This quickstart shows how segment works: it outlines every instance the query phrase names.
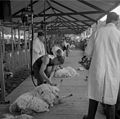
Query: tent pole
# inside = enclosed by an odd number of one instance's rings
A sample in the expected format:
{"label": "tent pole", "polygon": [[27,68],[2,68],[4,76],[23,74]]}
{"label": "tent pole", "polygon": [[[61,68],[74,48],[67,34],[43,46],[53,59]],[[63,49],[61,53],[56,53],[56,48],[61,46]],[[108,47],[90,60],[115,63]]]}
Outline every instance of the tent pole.
{"label": "tent pole", "polygon": [[46,25],[45,12],[45,6],[46,0],[44,0],[44,21],[43,19],[44,23],[44,33],[45,43],[45,47],[46,51],[45,49],[47,55],[47,44],[46,31]]}
{"label": "tent pole", "polygon": [[[32,59],[33,55],[32,57],[33,48],[33,44],[34,34],[34,30],[33,21],[34,23],[33,18],[33,4],[32,6],[33,0],[29,1],[31,2],[31,28],[32,36],[30,42],[30,63],[31,77],[33,82],[33,80],[32,67]],[[36,86],[35,83],[34,85]]]}
{"label": "tent pole", "polygon": [[5,101],[5,86],[4,73],[4,67],[3,63],[4,55],[4,30],[3,26],[1,26],[2,30],[2,32],[0,36],[0,75],[1,89],[1,94],[0,98],[1,96],[0,103],[1,104],[8,104],[9,102],[10,101]]}

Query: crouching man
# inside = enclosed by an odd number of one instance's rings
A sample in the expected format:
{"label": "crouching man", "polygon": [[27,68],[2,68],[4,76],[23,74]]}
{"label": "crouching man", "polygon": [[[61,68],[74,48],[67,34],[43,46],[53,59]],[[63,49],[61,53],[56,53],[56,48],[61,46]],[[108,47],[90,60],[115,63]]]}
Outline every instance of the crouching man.
{"label": "crouching man", "polygon": [[[55,70],[55,66],[60,65],[64,63],[64,56],[63,58],[62,53],[60,49],[59,48],[56,52],[56,57],[52,59],[48,57],[50,56],[48,55],[44,55],[36,60],[33,65],[33,75],[37,80],[37,85],[40,85],[44,83],[49,83],[47,84],[53,85],[52,81],[51,83],[51,77],[52,79]],[[48,68],[51,67],[51,72],[50,70],[48,74]]]}

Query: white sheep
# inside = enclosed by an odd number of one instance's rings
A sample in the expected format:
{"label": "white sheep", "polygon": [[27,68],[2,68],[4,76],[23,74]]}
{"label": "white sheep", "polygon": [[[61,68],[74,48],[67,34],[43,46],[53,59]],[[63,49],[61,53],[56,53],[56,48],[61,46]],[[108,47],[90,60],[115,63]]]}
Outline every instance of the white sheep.
{"label": "white sheep", "polygon": [[12,114],[13,113],[17,111],[20,112],[18,111],[29,109],[31,112],[31,110],[35,112],[42,112],[49,111],[48,106],[49,108],[49,105],[41,99],[32,95],[29,91],[28,93],[23,94],[20,96],[10,105],[9,110]]}
{"label": "white sheep", "polygon": [[71,75],[69,71],[64,68],[57,70],[55,73],[54,77],[57,78],[66,78],[71,77]]}
{"label": "white sheep", "polygon": [[59,92],[59,88],[55,86],[52,86],[48,84],[43,84],[37,87],[35,87],[35,89],[29,92],[25,93],[21,95],[10,105],[9,109],[11,113],[16,112],[16,111],[19,112],[24,111],[22,112],[27,112],[28,114],[32,112],[33,111],[38,112],[42,112],[49,111],[49,106],[51,106],[52,108],[54,101],[55,101],[57,97]]}
{"label": "white sheep", "polygon": [[55,72],[54,77],[59,78],[66,78],[73,77],[77,75],[79,75],[75,69],[71,67],[65,67],[61,69],[59,69]]}
{"label": "white sheep", "polygon": [[71,67],[66,67],[66,68],[70,73],[73,78],[74,76],[78,75],[77,71],[73,68]]}
{"label": "white sheep", "polygon": [[53,103],[56,97],[57,95],[58,97],[59,89],[59,88],[55,86],[52,86],[48,84],[43,84],[37,87],[31,92],[33,95],[38,97],[42,99],[46,102],[51,106],[53,106]]}
{"label": "white sheep", "polygon": [[73,77],[79,74],[77,72],[75,69],[71,67],[65,67],[61,69],[58,69],[55,73],[54,77],[59,78],[66,78]]}
{"label": "white sheep", "polygon": [[4,114],[4,118],[1,119],[33,119],[33,117],[29,115],[24,114],[15,116],[8,114]]}

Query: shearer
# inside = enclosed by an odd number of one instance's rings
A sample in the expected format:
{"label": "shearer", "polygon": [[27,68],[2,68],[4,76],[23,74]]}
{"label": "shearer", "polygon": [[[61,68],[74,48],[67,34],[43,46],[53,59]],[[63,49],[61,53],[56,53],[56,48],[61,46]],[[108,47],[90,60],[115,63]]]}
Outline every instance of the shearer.
{"label": "shearer", "polygon": [[[56,57],[52,59],[48,56],[50,55],[44,55],[36,60],[33,65],[33,75],[37,80],[37,85],[40,85],[44,83],[49,83],[47,84],[53,85],[53,82],[52,84],[51,79],[53,75],[55,70],[55,66],[60,65],[64,63],[64,56],[63,58],[62,53],[60,49],[59,48],[56,52]],[[48,73],[48,68],[51,67],[51,69]]]}

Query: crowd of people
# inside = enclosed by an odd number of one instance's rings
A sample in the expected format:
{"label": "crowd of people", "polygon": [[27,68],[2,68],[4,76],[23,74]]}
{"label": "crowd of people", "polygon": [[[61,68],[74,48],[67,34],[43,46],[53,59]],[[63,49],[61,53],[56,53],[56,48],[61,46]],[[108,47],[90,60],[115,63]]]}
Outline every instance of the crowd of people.
{"label": "crowd of people", "polygon": [[[92,59],[91,60],[88,76],[88,95],[89,101],[88,114],[83,117],[83,119],[95,119],[95,116],[99,102],[104,104],[105,105],[106,113],[106,119],[120,119],[119,112],[118,108],[120,108],[120,94],[119,90],[120,78],[120,53],[119,55],[120,47],[120,32],[116,27],[120,16],[113,12],[111,12],[107,14],[106,25],[96,30],[91,36],[86,48],[85,49],[85,56]],[[33,74],[34,76],[37,80],[37,84],[40,85],[44,83],[47,83],[51,85],[55,85],[50,81],[56,66],[59,65],[63,64],[65,59],[65,54],[67,58],[69,55],[69,50],[70,46],[64,39],[62,43],[58,43],[58,41],[49,44],[49,50],[45,49],[44,39],[44,35],[42,32],[38,32],[38,37],[34,40],[33,45]],[[51,66],[51,70],[49,71],[47,70],[49,66]],[[51,59],[50,55],[54,56]],[[65,53],[64,51],[66,51],[66,55]]]}

